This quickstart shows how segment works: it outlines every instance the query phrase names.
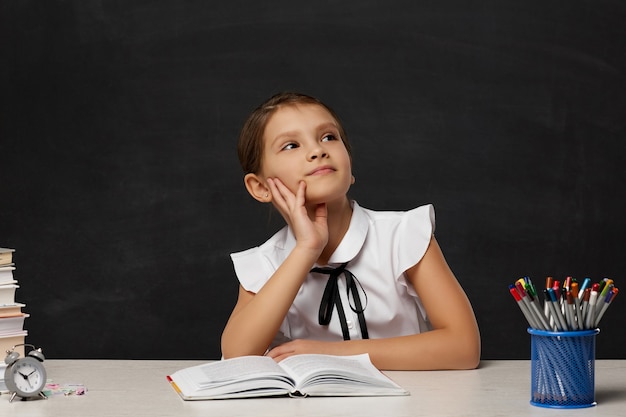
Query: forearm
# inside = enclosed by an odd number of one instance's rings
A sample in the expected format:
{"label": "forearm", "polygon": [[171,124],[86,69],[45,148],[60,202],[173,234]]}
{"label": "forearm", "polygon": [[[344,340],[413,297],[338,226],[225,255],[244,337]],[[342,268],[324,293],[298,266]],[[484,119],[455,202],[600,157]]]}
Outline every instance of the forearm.
{"label": "forearm", "polygon": [[474,320],[469,319],[465,322],[452,327],[446,327],[418,334],[387,338],[328,342],[304,339],[298,339],[283,344],[272,349],[267,355],[278,361],[282,360],[290,356],[305,353],[316,353],[332,355],[352,355],[368,353],[374,365],[383,370],[434,370],[457,369],[473,369],[478,365],[480,358],[480,338],[477,326]]}
{"label": "forearm", "polygon": [[264,354],[278,331],[302,283],[316,259],[317,255],[311,251],[295,248],[292,252],[258,293],[249,296],[250,300],[242,304],[240,299],[236,308],[233,312],[222,334],[222,353],[226,358],[247,355],[260,355]]}
{"label": "forearm", "polygon": [[477,330],[464,331],[460,334],[450,329],[440,329],[413,335],[382,339],[354,340],[340,343],[337,347],[344,354],[368,353],[372,361],[377,368],[384,370],[434,370],[457,369],[472,369],[478,366],[480,358],[480,342]]}

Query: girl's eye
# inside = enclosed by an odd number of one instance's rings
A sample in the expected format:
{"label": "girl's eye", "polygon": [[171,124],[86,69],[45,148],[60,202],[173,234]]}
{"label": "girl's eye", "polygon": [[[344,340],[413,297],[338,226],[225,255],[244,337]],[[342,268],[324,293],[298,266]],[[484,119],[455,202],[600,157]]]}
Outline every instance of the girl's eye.
{"label": "girl's eye", "polygon": [[328,141],[336,140],[337,139],[335,135],[331,134],[326,134],[322,139],[323,142]]}
{"label": "girl's eye", "polygon": [[295,143],[288,143],[281,149],[284,150],[289,150],[297,148],[299,146]]}

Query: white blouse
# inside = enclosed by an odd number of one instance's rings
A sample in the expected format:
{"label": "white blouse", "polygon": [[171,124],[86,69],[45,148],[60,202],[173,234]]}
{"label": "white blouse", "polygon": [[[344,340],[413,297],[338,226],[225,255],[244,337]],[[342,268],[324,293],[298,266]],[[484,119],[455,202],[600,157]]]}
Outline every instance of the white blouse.
{"label": "white blouse", "polygon": [[[425,205],[406,212],[378,212],[360,207],[356,202],[352,201],[353,211],[348,231],[329,260],[329,266],[336,267],[348,261],[347,269],[356,277],[360,285],[360,299],[365,308],[364,312],[370,339],[416,334],[430,329],[424,309],[413,287],[406,279],[405,272],[420,261],[428,247],[435,228],[434,209],[432,205]],[[342,340],[342,331],[337,312],[333,310],[331,321],[328,326],[318,324],[318,313],[323,292],[329,275],[309,272],[283,322],[275,344],[288,339],[307,339],[331,341]],[[237,276],[244,289],[255,293],[259,291],[289,254],[295,246],[296,242],[291,230],[286,226],[262,245],[245,251],[231,254]],[[338,279],[339,292],[351,339],[362,338],[357,315],[350,307],[355,305],[351,295],[349,298],[343,273]]]}

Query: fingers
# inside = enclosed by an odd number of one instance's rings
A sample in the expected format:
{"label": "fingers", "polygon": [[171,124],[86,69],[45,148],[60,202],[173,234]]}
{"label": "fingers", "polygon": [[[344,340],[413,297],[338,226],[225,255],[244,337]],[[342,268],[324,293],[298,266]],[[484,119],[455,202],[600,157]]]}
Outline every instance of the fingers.
{"label": "fingers", "polygon": [[289,343],[285,343],[285,344],[275,347],[266,354],[277,362],[279,362],[284,359],[295,354],[296,354],[295,349],[291,348]]}
{"label": "fingers", "polygon": [[305,200],[306,183],[303,181],[300,182],[295,194],[277,178],[268,178],[267,180],[272,196],[276,206],[283,215],[284,216],[290,217],[294,211],[299,210],[305,206]]}
{"label": "fingers", "polygon": [[320,204],[318,204],[315,209],[315,221],[316,223],[325,224],[327,223],[327,205],[324,203]]}

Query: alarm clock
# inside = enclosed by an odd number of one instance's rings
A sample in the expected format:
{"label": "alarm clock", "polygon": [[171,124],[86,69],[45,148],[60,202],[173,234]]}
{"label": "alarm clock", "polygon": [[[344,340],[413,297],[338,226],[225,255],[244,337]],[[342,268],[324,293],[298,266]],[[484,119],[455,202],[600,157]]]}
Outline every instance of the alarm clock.
{"label": "alarm clock", "polygon": [[[6,351],[7,355],[4,361],[7,365],[4,376],[4,381],[8,389],[11,393],[10,402],[17,396],[25,400],[31,398],[38,397],[48,399],[43,393],[47,378],[46,371],[42,363],[45,359],[41,349],[29,344],[19,344]],[[14,350],[19,346],[29,346],[33,349],[23,358],[19,358],[20,354]]]}

